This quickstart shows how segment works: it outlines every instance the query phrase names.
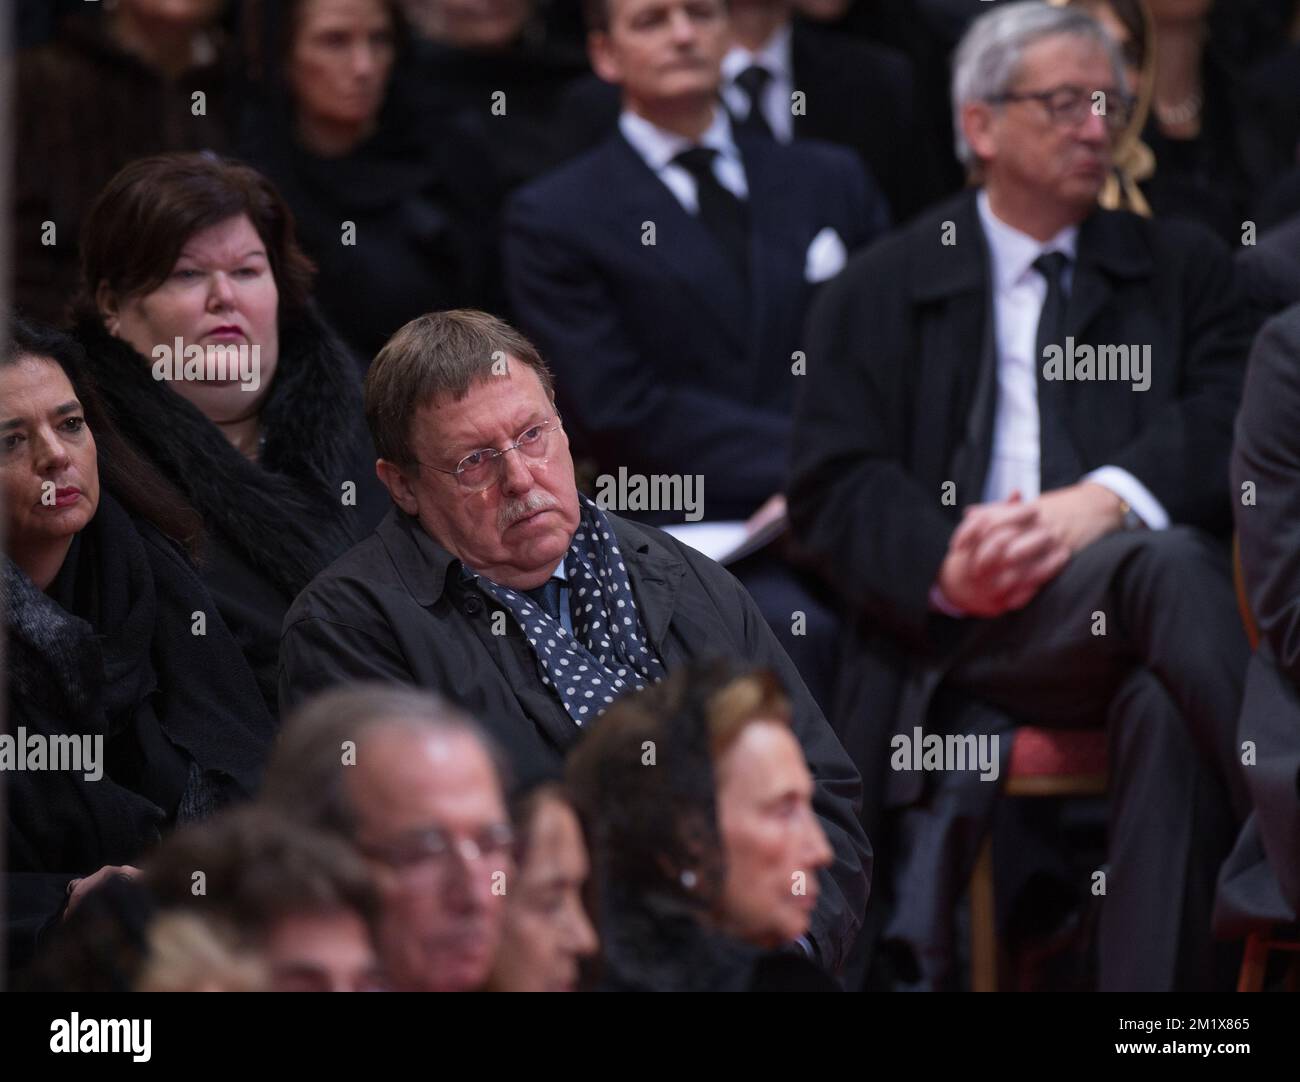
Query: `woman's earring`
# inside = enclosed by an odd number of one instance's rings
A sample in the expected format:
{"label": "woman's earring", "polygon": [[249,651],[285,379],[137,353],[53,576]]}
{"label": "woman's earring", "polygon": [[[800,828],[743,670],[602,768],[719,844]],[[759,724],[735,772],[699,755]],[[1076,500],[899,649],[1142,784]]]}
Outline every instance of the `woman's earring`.
{"label": "woman's earring", "polygon": [[697,883],[697,877],[694,871],[688,869],[682,871],[680,875],[680,881],[683,887],[688,890],[693,890]]}

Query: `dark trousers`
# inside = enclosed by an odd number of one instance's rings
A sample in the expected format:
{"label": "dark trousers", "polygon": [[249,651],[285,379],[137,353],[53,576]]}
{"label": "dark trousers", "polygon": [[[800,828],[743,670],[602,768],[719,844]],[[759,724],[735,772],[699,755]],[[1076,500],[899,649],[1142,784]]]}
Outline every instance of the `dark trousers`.
{"label": "dark trousers", "polygon": [[[927,721],[938,731],[1000,733],[1005,746],[1013,724],[1059,727],[1108,726],[1110,757],[1108,865],[1101,908],[1099,982],[1103,989],[1201,988],[1210,980],[1212,945],[1210,923],[1215,877],[1249,804],[1234,734],[1249,649],[1237,614],[1227,557],[1222,547],[1191,528],[1176,529],[1108,535],[1081,552],[1025,609],[971,627],[950,659]],[[929,773],[924,800],[900,813],[898,856],[891,879],[895,905],[883,937],[894,948],[909,947],[925,987],[943,987],[952,977],[952,917],[990,820],[998,785],[980,781],[977,772]]]}

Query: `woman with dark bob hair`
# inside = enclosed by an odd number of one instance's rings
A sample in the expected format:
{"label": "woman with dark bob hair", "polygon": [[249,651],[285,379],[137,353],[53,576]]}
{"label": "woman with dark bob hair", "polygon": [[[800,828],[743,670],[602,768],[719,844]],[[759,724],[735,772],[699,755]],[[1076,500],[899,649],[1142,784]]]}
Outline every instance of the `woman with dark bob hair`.
{"label": "woman with dark bob hair", "polygon": [[819,891],[819,873],[830,864],[833,854],[812,808],[812,781],[791,724],[789,703],[775,676],[764,670],[747,672],[721,662],[683,669],[658,684],[619,700],[595,723],[570,755],[565,778],[588,831],[598,929],[603,950],[602,989],[632,991],[836,991],[839,986],[809,959],[806,934]]}
{"label": "woman with dark bob hair", "polygon": [[103,411],[79,345],[67,335],[15,322],[0,352],[0,500],[4,509],[6,552],[3,563],[8,729],[0,744],[7,785],[7,928],[11,967],[29,962],[43,933],[103,879],[125,870],[173,824],[200,818],[254,790],[274,728],[247,664],[178,543],[198,544],[196,518],[168,483],[122,441]]}
{"label": "woman with dark bob hair", "polygon": [[318,571],[367,533],[388,508],[374,474],[375,455],[362,417],[359,368],[314,310],[310,295],[313,268],[296,243],[292,215],[270,181],[247,166],[201,154],[169,154],[134,161],[115,176],[91,208],[82,240],[83,288],[76,305],[75,327],[115,423],[200,513],[207,537],[199,569],[220,611],[247,656],[273,714],[280,624],[290,602]]}

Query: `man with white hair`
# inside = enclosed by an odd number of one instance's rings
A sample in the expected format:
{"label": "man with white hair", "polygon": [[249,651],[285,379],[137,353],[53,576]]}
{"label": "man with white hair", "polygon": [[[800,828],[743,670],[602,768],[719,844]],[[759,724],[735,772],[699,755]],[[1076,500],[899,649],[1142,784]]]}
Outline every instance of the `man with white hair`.
{"label": "man with white hair", "polygon": [[[1108,868],[1086,886],[1100,899],[1100,984],[1106,988],[1200,987],[1210,978],[1209,915],[1216,869],[1247,804],[1233,736],[1248,649],[1237,617],[1224,541],[1232,525],[1227,463],[1248,338],[1225,246],[1199,227],[1097,209],[1096,199],[1111,166],[1111,142],[1132,114],[1122,61],[1103,29],[1086,12],[1026,1],[997,7],[973,23],[954,56],[953,91],[957,151],[975,186],[853,260],[821,296],[810,318],[808,372],[796,418],[790,511],[803,542],[830,564],[861,615],[860,706],[840,735],[885,806],[901,807],[895,910],[883,935],[900,970],[923,986],[952,980],[951,913],[969,874],[998,788],[948,763],[926,774],[888,748],[917,725],[948,732],[1001,731],[1004,765],[1014,725],[1109,728],[1111,752]],[[867,811],[873,838],[879,807]]]}

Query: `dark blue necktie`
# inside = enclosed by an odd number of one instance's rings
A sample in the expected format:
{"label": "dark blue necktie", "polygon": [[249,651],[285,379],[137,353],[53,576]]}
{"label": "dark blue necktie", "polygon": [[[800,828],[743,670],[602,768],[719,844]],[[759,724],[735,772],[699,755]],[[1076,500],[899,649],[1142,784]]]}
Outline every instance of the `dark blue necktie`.
{"label": "dark blue necktie", "polygon": [[1060,251],[1043,253],[1034,261],[1033,266],[1046,280],[1047,291],[1037,328],[1035,368],[1037,381],[1040,436],[1040,491],[1045,492],[1071,484],[1078,479],[1080,471],[1079,461],[1065,422],[1065,401],[1066,389],[1062,381],[1044,379],[1044,351],[1050,344],[1065,349],[1065,316],[1067,299],[1064,287],[1064,274],[1070,258]]}
{"label": "dark blue necktie", "polygon": [[719,182],[714,172],[713,163],[718,154],[715,149],[706,147],[693,147],[679,153],[672,161],[684,168],[696,181],[699,219],[713,235],[736,270],[743,285],[748,284],[749,238],[748,214],[744,202]]}
{"label": "dark blue necktie", "polygon": [[749,113],[736,125],[739,131],[771,138],[774,134],[762,110],[761,105],[764,90],[772,78],[771,72],[759,65],[752,65],[740,73],[735,80],[736,85],[746,94],[750,103]]}
{"label": "dark blue necktie", "polygon": [[524,592],[555,620],[560,620],[560,593],[562,582],[559,578],[552,576],[542,586]]}

